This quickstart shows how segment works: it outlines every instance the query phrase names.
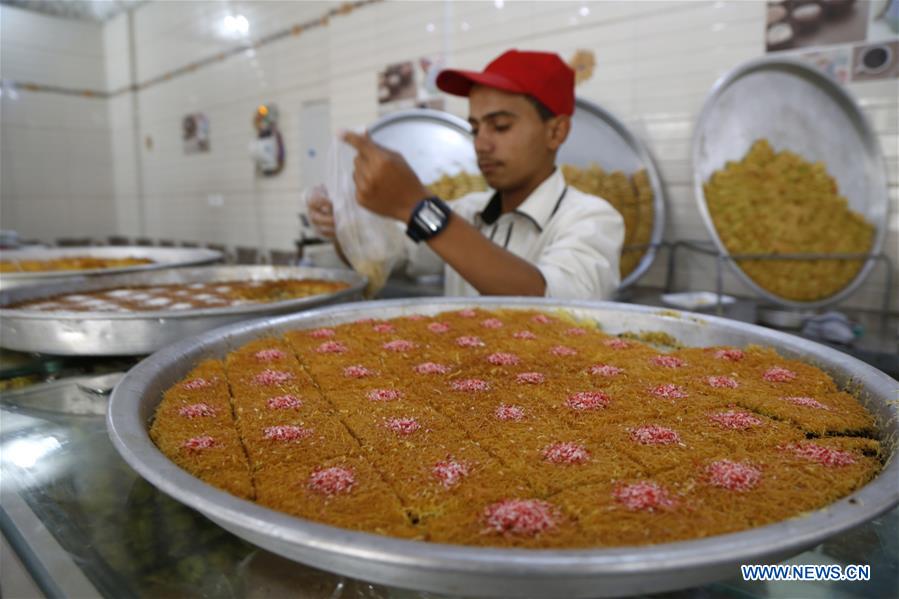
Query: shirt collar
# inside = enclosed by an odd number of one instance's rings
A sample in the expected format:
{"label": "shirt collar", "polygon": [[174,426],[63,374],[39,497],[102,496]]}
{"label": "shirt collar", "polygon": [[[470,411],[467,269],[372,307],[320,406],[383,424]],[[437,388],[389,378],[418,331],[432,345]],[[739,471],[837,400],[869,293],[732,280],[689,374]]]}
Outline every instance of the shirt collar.
{"label": "shirt collar", "polygon": [[[560,168],[556,168],[551,175],[536,188],[521,205],[516,208],[513,212],[528,218],[541,232],[555,212],[566,188],[566,184]],[[495,223],[502,214],[501,196],[499,192],[495,192],[480,215],[482,221],[488,225]]]}

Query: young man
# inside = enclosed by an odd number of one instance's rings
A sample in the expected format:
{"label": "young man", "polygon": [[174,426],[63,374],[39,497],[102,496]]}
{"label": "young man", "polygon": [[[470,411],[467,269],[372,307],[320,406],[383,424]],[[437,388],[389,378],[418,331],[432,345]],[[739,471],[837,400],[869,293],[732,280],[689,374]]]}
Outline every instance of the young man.
{"label": "young man", "polygon": [[[574,102],[574,73],[556,54],[510,50],[489,64],[483,72],[444,70],[437,78],[437,86],[444,91],[469,98],[469,116],[479,168],[493,192],[474,193],[453,202],[451,207],[431,196],[401,156],[372,142],[369,137],[346,132],[343,139],[357,149],[354,177],[359,204],[374,212],[407,223],[409,271],[418,274],[437,271],[445,264],[445,295],[512,295],[586,299],[608,299],[619,284],[619,259],[624,230],[622,217],[605,201],[567,186],[555,162],[557,152],[570,131]],[[333,237],[333,220],[328,199],[321,197],[310,199],[310,216],[321,235]]]}

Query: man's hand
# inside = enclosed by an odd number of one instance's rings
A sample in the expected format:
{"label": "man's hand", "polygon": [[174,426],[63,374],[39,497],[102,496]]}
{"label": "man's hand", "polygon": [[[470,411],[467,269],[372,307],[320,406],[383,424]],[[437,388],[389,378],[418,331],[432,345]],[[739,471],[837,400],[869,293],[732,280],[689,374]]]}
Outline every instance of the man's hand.
{"label": "man's hand", "polygon": [[406,222],[410,219],[412,211],[418,202],[429,195],[426,189],[402,156],[373,142],[369,136],[346,132],[342,139],[357,150],[354,166],[354,180],[358,202],[364,207],[378,214]]}
{"label": "man's hand", "polygon": [[321,238],[333,241],[336,239],[336,235],[335,222],[333,212],[333,206],[327,194],[327,190],[322,186],[317,186],[311,190],[307,203],[308,216],[316,232]]}

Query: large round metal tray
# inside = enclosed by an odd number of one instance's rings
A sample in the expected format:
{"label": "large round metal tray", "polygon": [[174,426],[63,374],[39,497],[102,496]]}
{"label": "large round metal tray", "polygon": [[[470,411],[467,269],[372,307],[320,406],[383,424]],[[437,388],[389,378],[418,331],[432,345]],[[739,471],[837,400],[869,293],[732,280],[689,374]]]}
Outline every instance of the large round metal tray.
{"label": "large round metal tray", "polygon": [[452,175],[462,172],[475,174],[479,172],[470,127],[466,121],[450,113],[429,109],[410,109],[389,114],[379,119],[369,127],[369,133],[374,141],[403,155],[414,171],[426,185],[445,175]]}
{"label": "large round metal tray", "polygon": [[98,258],[144,258],[154,261],[150,264],[102,269],[43,271],[37,272],[13,272],[0,274],[0,290],[25,285],[43,284],[76,277],[87,276],[91,277],[116,275],[128,272],[139,272],[186,266],[195,266],[222,261],[222,253],[214,250],[198,248],[176,248],[133,246],[110,246],[104,247],[87,246],[81,247],[20,249],[0,252],[0,260],[48,260],[76,256],[86,256]]}
{"label": "large round metal tray", "polygon": [[[728,161],[740,161],[758,138],[767,138],[775,150],[790,149],[810,161],[822,161],[837,182],[840,194],[846,197],[851,208],[877,227],[870,255],[880,253],[887,231],[889,202],[884,159],[875,134],[853,97],[839,84],[811,66],[794,60],[779,58],[761,58],[738,66],[716,82],[706,100],[694,132],[692,152],[695,196],[706,227],[718,250],[725,255],[729,253],[719,237],[707,206],[703,184]],[[853,293],[873,268],[874,260],[867,260],[855,278],[844,288],[830,297],[811,302],[800,302],[780,297],[758,285],[732,260],[728,260],[737,276],[759,295],[777,304],[801,308],[815,308],[835,303]]]}
{"label": "large round metal tray", "polygon": [[[879,515],[899,503],[899,462],[895,458],[899,421],[895,399],[899,384],[879,371],[844,354],[800,338],[740,322],[708,316],[701,317],[624,304],[508,298],[454,298],[426,302],[402,300],[352,304],[224,328],[170,346],[135,366],[113,391],[108,414],[108,430],[114,446],[133,469],[164,492],[199,511],[232,532],[264,548],[300,562],[345,575],[394,586],[455,594],[520,597],[591,597],[641,593],[683,588],[737,575],[741,563],[775,563]],[[219,357],[250,340],[292,329],[330,326],[364,317],[391,318],[415,313],[426,314],[475,306],[489,308],[567,309],[577,317],[595,319],[609,334],[630,331],[665,331],[685,345],[760,344],[776,347],[783,355],[812,361],[829,372],[842,387],[851,384],[862,402],[878,417],[880,435],[892,457],[879,477],[852,495],[806,516],[747,531],[688,542],[598,550],[529,550],[495,549],[423,543],[360,533],[313,523],[265,508],[215,489],[186,473],[160,453],[148,436],[148,423],[165,390],[185,376],[201,358]]]}
{"label": "large round metal tray", "polygon": [[569,164],[582,168],[597,164],[607,171],[621,171],[630,176],[642,169],[646,170],[652,188],[654,221],[648,248],[636,268],[621,281],[620,288],[626,288],[641,278],[653,263],[664,232],[666,214],[665,190],[657,167],[647,147],[616,117],[598,105],[577,97],[570,135],[560,149],[557,161],[561,164]]}
{"label": "large round metal tray", "polygon": [[[29,286],[0,291],[0,346],[21,351],[68,355],[112,356],[149,354],[176,341],[224,325],[265,316],[300,311],[324,305],[360,299],[366,280],[352,271],[299,267],[255,266],[214,266],[201,268],[183,268],[61,282],[51,285]],[[350,286],[337,292],[277,302],[253,304],[231,307],[188,310],[168,310],[122,313],[98,312],[50,312],[7,308],[10,304],[65,293],[78,293],[127,286],[148,286],[205,282],[262,281],[263,280],[314,278],[346,282]]]}
{"label": "large round metal tray", "polygon": [[[659,172],[647,148],[617,118],[594,103],[578,98],[573,116],[571,133],[559,151],[558,162],[583,168],[595,163],[610,171],[620,170],[629,175],[646,168],[654,196],[654,221],[649,247],[637,267],[621,282],[620,287],[624,288],[636,282],[651,266],[664,231],[665,219],[665,195]],[[445,112],[427,109],[411,109],[390,114],[376,121],[368,130],[375,141],[402,154],[425,184],[432,182],[442,175],[462,172],[475,173],[479,172],[469,123],[460,118]]]}

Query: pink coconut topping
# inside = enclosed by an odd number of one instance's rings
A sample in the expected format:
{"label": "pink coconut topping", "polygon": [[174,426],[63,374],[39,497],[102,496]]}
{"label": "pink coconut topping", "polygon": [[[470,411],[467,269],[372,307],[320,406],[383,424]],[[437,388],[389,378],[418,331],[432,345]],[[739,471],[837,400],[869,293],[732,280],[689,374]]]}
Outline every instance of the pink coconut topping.
{"label": "pink coconut topping", "polygon": [[652,364],[666,368],[679,368],[684,367],[687,365],[685,361],[674,356],[668,355],[659,355],[652,358]]}
{"label": "pink coconut topping", "polygon": [[299,440],[307,437],[314,433],[312,429],[302,427],[293,425],[278,425],[264,428],[264,439],[280,441],[290,441]]}
{"label": "pink coconut topping", "polygon": [[385,420],[385,427],[399,435],[409,435],[419,430],[421,426],[414,417],[403,418],[392,417]]}
{"label": "pink coconut topping", "polygon": [[828,411],[831,409],[828,406],[810,397],[782,397],[783,400],[799,406]]}
{"label": "pink coconut topping", "polygon": [[202,417],[214,417],[216,414],[216,410],[211,406],[205,403],[198,403],[182,406],[179,410],[179,415],[186,418],[191,419]]}
{"label": "pink coconut topping", "polygon": [[731,377],[725,376],[710,376],[705,380],[709,386],[716,388],[738,388],[739,384],[737,380]]}
{"label": "pink coconut topping", "polygon": [[332,337],[336,334],[334,330],[329,328],[322,328],[313,331],[309,333],[310,336],[317,339],[328,338]]}
{"label": "pink coconut topping", "polygon": [[350,492],[356,483],[354,473],[351,469],[339,467],[331,467],[329,468],[317,470],[312,473],[308,481],[308,487],[315,492],[327,496],[331,496]]}
{"label": "pink coconut topping", "polygon": [[410,351],[416,347],[415,343],[407,340],[395,340],[386,343],[382,345],[382,348],[388,351],[399,352],[406,352]]}
{"label": "pink coconut topping", "polygon": [[525,415],[524,409],[519,406],[501,404],[495,410],[494,414],[497,419],[504,421],[520,421],[524,419]]}
{"label": "pink coconut topping", "polygon": [[361,365],[352,365],[344,368],[343,375],[347,378],[355,378],[355,379],[368,377],[373,376],[375,372]]}
{"label": "pink coconut topping", "polygon": [[442,322],[432,322],[427,325],[427,329],[431,332],[436,334],[440,334],[445,333],[449,331],[451,327],[447,324]]}
{"label": "pink coconut topping", "polygon": [[724,348],[716,351],[714,355],[716,359],[720,359],[732,361],[739,361],[743,359],[745,355],[743,351],[739,349],[733,348]]}
{"label": "pink coconut topping", "polygon": [[754,415],[744,412],[735,411],[731,411],[723,412],[710,415],[709,419],[722,428],[736,430],[745,430],[753,427],[762,425],[763,421]]}
{"label": "pink coconut topping", "polygon": [[676,502],[671,498],[666,490],[657,483],[650,481],[641,481],[633,484],[618,486],[613,493],[614,498],[628,509],[632,511],[653,511],[672,508],[676,506]]}
{"label": "pink coconut topping", "polygon": [[584,391],[571,394],[566,401],[566,406],[573,410],[582,411],[592,410],[604,408],[609,405],[611,400],[608,395],[600,391]]}
{"label": "pink coconut topping", "polygon": [[371,401],[380,401],[378,402],[394,401],[402,399],[403,395],[401,391],[394,389],[372,389],[367,394],[367,398]]}
{"label": "pink coconut topping", "polygon": [[482,347],[486,344],[479,338],[475,336],[463,336],[456,339],[456,343],[458,346],[467,348]]}
{"label": "pink coconut topping", "polygon": [[609,339],[603,342],[605,346],[609,347],[613,349],[618,350],[626,349],[631,347],[631,343],[627,340],[616,338],[612,338],[614,339]]}
{"label": "pink coconut topping", "polygon": [[253,383],[256,385],[267,386],[278,385],[291,381],[296,377],[290,372],[267,369],[253,376]]}
{"label": "pink coconut topping", "polygon": [[485,526],[485,533],[498,533],[503,535],[533,537],[543,532],[551,530],[557,527],[558,511],[553,505],[545,501],[533,499],[511,499],[492,504],[486,508],[483,514],[483,519]]}
{"label": "pink coconut topping", "polygon": [[420,374],[447,374],[451,369],[447,366],[441,364],[430,362],[425,362],[414,366],[414,371]]}
{"label": "pink coconut topping", "polygon": [[200,451],[214,447],[217,443],[213,437],[207,435],[205,436],[201,436],[190,438],[183,443],[183,446],[190,451]]}
{"label": "pink coconut topping", "polygon": [[571,465],[577,465],[585,463],[590,460],[591,454],[584,446],[576,443],[568,442],[559,442],[546,446],[542,451],[543,460],[554,464]]}
{"label": "pink coconut topping", "polygon": [[460,483],[463,478],[469,475],[469,467],[467,464],[449,459],[439,462],[435,464],[432,470],[433,476],[446,488],[451,488]]}
{"label": "pink coconut topping", "polygon": [[578,351],[570,347],[558,345],[551,348],[550,352],[555,356],[560,357],[568,357],[576,355]]}
{"label": "pink coconut topping", "polygon": [[762,376],[765,381],[778,383],[789,382],[796,378],[796,373],[788,369],[780,367],[772,367],[766,371]]}
{"label": "pink coconut topping", "polygon": [[841,467],[850,465],[856,463],[856,459],[850,452],[838,450],[823,446],[811,443],[805,444],[792,444],[787,446],[788,450],[798,457],[830,467]]}
{"label": "pink coconut topping", "polygon": [[288,356],[284,351],[274,348],[257,351],[254,355],[256,360],[262,362],[270,362],[283,359]]}
{"label": "pink coconut topping", "polygon": [[664,384],[654,387],[651,391],[652,394],[665,399],[682,399],[688,397],[688,395],[682,387],[672,384]]}
{"label": "pink coconut topping", "polygon": [[624,372],[624,369],[619,367],[603,364],[597,364],[589,367],[589,373],[592,375],[607,377],[614,377]]}
{"label": "pink coconut topping", "polygon": [[451,382],[451,388],[456,391],[473,392],[481,392],[489,390],[489,385],[486,381],[479,379],[462,379]]}
{"label": "pink coconut topping", "polygon": [[655,425],[647,425],[630,430],[630,436],[633,441],[645,445],[668,445],[680,442],[679,434],[675,431],[669,428]]}
{"label": "pink coconut topping", "polygon": [[487,361],[491,364],[496,365],[515,365],[520,362],[520,358],[515,354],[503,352],[498,352],[491,354],[487,357]]}
{"label": "pink coconut topping", "polygon": [[288,395],[290,394],[273,397],[268,399],[267,404],[268,409],[273,410],[292,409],[300,407],[302,404],[302,400],[294,395]]}
{"label": "pink coconut topping", "polygon": [[315,350],[318,353],[344,353],[348,351],[348,349],[346,345],[340,342],[332,341],[328,341],[330,342],[325,342],[319,345]]}
{"label": "pink coconut topping", "polygon": [[545,377],[542,373],[536,372],[524,372],[526,373],[521,373],[516,376],[516,382],[520,384],[541,384],[545,381]]}
{"label": "pink coconut topping", "polygon": [[197,390],[210,387],[213,385],[213,381],[200,377],[198,377],[187,381],[182,384],[183,388],[187,390]]}
{"label": "pink coconut topping", "polygon": [[742,492],[750,490],[758,484],[761,479],[761,471],[748,463],[731,461],[726,459],[711,463],[707,469],[709,481],[712,485],[733,491]]}

